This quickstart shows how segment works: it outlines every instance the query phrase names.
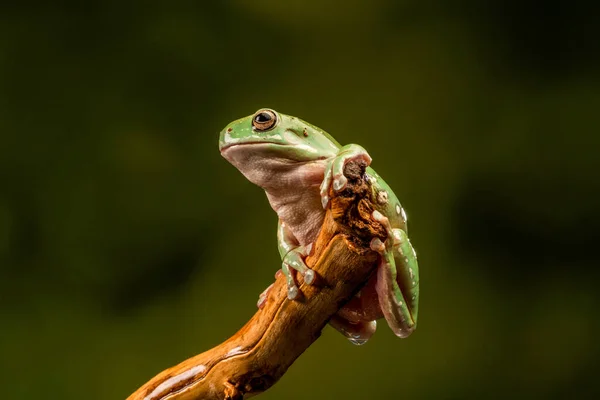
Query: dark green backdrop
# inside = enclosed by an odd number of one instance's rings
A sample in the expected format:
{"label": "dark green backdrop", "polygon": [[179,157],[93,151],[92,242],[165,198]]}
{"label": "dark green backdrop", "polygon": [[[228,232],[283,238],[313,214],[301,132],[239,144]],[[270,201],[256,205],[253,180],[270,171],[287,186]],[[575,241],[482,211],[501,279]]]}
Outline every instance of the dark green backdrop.
{"label": "dark green backdrop", "polygon": [[4,4],[0,9],[0,373],[2,399],[123,399],[157,372],[229,338],[255,311],[256,296],[270,283],[279,264],[275,238],[276,219],[263,193],[218,155],[218,132],[230,121],[267,106],[300,117],[331,132],[342,143],[360,143],[372,154],[374,167],[390,183],[408,211],[410,234],[420,256],[422,296],[418,331],[407,340],[396,339],[384,323],[369,344],[356,348],[330,328],[261,399],[385,399],[582,398],[598,394],[600,277],[597,239],[600,220],[600,180],[598,11],[584,7],[585,2],[535,1],[302,0],[79,2]]}

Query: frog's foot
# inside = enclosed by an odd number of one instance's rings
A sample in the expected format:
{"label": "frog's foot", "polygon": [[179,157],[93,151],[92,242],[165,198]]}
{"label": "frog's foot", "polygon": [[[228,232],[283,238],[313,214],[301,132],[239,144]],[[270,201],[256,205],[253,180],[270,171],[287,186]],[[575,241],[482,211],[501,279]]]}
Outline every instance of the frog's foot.
{"label": "frog's foot", "polygon": [[323,208],[327,207],[329,200],[329,188],[332,186],[335,192],[339,192],[345,188],[347,184],[347,179],[344,175],[343,171],[346,163],[353,161],[364,161],[368,167],[372,160],[371,158],[364,148],[358,145],[351,144],[342,147],[338,155],[329,159],[326,165],[324,177],[323,181],[320,187],[320,194]]}
{"label": "frog's foot", "polygon": [[[403,338],[407,337],[414,331],[416,324],[416,308],[412,312],[404,296],[412,292],[403,293],[398,284],[397,279],[397,271],[396,261],[394,257],[394,249],[398,249],[404,255],[405,247],[410,244],[401,230],[393,230],[390,225],[388,218],[383,215],[378,211],[374,211],[372,215],[373,219],[382,224],[387,232],[387,238],[384,243],[378,238],[374,238],[371,242],[370,246],[372,250],[378,252],[380,256],[379,264],[377,270],[377,278],[376,289],[381,310],[389,326],[396,335]],[[406,269],[405,265],[400,265],[401,273],[405,275]],[[402,257],[407,259],[406,265],[411,265],[407,257]]]}
{"label": "frog's foot", "polygon": [[[264,306],[268,297],[270,291],[274,285],[274,283],[273,283],[267,287],[259,296],[259,298],[257,302],[257,307],[261,310]],[[277,279],[281,276],[283,275],[283,271],[279,268],[274,275],[274,278]]]}
{"label": "frog's foot", "polygon": [[377,324],[375,320],[364,322],[352,322],[336,314],[330,319],[329,324],[347,338],[348,338],[351,343],[357,345],[364,345],[371,337],[375,333]]}
{"label": "frog's foot", "polygon": [[295,279],[292,272],[292,269],[300,273],[303,277],[306,284],[311,285],[316,281],[316,273],[305,265],[303,258],[303,256],[307,254],[310,250],[310,246],[305,247],[301,246],[287,252],[282,262],[282,267],[281,269],[286,278],[288,288],[287,293],[288,299],[293,300],[297,298],[299,294],[299,290]]}
{"label": "frog's foot", "polygon": [[264,306],[266,302],[268,295],[269,291],[270,291],[274,284],[270,284],[259,296],[259,298],[257,302],[257,307],[261,310]]}

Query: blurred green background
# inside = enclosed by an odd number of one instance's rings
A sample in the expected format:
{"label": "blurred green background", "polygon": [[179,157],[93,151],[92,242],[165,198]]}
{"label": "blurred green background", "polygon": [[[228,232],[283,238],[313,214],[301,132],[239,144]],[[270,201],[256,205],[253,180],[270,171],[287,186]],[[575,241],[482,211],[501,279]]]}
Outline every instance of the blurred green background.
{"label": "blurred green background", "polygon": [[226,340],[252,316],[258,294],[271,282],[279,261],[275,238],[276,218],[263,193],[218,155],[218,133],[228,122],[267,106],[297,116],[329,131],[342,143],[360,143],[371,153],[376,168],[399,196],[409,215],[409,233],[421,258],[421,298],[419,330],[407,340],[396,339],[382,320],[377,335],[364,347],[353,346],[328,326],[321,337],[261,399],[373,399],[589,398],[600,394],[599,266],[600,182],[598,7],[586,7],[586,2],[536,1],[299,0],[161,1],[79,2],[4,4],[0,10],[0,380],[4,399],[123,399],[161,370]]}

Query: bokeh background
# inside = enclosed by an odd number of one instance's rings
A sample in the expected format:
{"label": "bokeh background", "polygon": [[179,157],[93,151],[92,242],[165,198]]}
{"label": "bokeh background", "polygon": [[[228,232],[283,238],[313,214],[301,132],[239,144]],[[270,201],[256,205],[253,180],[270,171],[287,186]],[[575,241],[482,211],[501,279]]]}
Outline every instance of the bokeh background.
{"label": "bokeh background", "polygon": [[374,158],[373,166],[393,187],[408,211],[410,236],[420,255],[422,296],[418,331],[405,341],[395,338],[384,322],[367,346],[354,347],[330,327],[262,399],[371,399],[591,398],[600,394],[598,227],[600,223],[600,180],[598,7],[582,1],[546,1],[290,0],[170,1],[147,0],[136,2],[21,2],[0,6],[0,376],[3,399],[123,399],[158,372],[227,339],[254,313],[257,296],[272,280],[279,263],[275,238],[276,218],[261,190],[245,180],[217,151],[218,132],[230,121],[267,106],[300,117],[329,131],[342,143],[361,143]]}

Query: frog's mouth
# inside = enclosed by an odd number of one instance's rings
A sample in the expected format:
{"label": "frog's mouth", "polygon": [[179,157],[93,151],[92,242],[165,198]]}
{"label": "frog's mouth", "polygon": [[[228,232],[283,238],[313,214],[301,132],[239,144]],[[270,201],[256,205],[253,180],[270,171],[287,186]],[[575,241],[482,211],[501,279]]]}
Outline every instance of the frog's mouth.
{"label": "frog's mouth", "polygon": [[236,142],[220,144],[220,152],[222,153],[231,148],[249,145],[272,145],[281,146],[285,146],[287,145],[276,143],[272,143],[261,141],[249,141],[251,142],[246,142],[238,143]]}
{"label": "frog's mouth", "polygon": [[286,148],[291,148],[294,146],[276,143],[267,143],[263,141],[248,141],[250,142],[234,143],[225,143],[220,149],[221,155],[230,162],[237,166],[250,163],[254,164],[263,161],[273,160],[282,158],[282,154],[286,154]]}
{"label": "frog's mouth", "polygon": [[[296,144],[286,144],[273,142],[257,141],[239,143],[226,143],[220,146],[220,152],[222,156],[230,161],[242,159],[262,158],[266,160],[270,159],[286,163],[302,163],[320,160],[328,157],[315,154],[310,147]],[[249,148],[247,147],[253,145]]]}

